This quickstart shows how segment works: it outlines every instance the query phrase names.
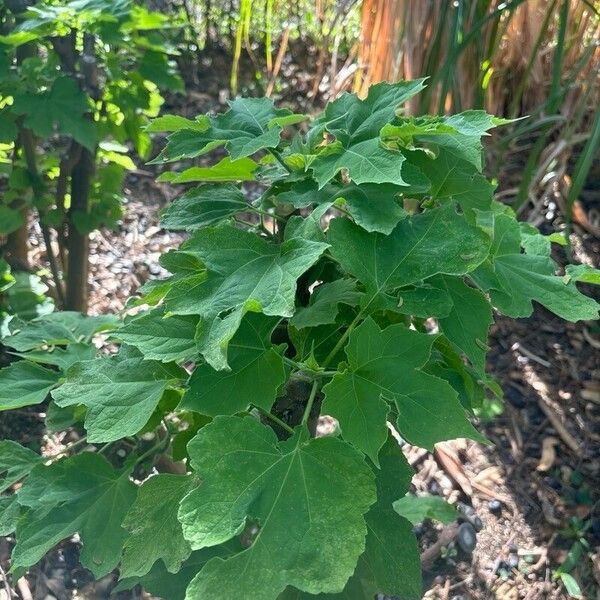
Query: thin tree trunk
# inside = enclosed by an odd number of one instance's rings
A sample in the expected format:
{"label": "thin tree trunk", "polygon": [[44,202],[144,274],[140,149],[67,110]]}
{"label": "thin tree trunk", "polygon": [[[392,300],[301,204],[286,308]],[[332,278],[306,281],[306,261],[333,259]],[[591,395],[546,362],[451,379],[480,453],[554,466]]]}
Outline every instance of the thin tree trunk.
{"label": "thin tree trunk", "polygon": [[[29,211],[27,207],[23,207],[20,212],[23,218],[23,223],[21,227],[7,236],[7,240],[4,248],[4,252],[9,263],[14,269],[30,270],[30,266],[28,254],[28,217]],[[5,0],[5,5],[13,14],[17,22],[20,22],[22,13],[27,10],[28,6],[32,4],[33,0]],[[16,51],[16,60],[19,65],[26,59],[36,54],[36,47],[35,43],[28,43],[18,47]],[[16,161],[19,145],[17,140],[14,150],[14,159]]]}
{"label": "thin tree trunk", "polygon": [[87,148],[82,148],[80,158],[73,170],[71,181],[71,201],[69,225],[67,285],[65,309],[87,313],[87,305],[89,237],[87,233],[80,232],[73,223],[73,214],[77,211],[87,213],[89,209],[89,197],[91,181],[93,176],[95,163],[93,154]]}
{"label": "thin tree trunk", "polygon": [[[88,304],[89,235],[78,230],[74,221],[74,215],[78,212],[86,214],[89,212],[89,204],[90,190],[95,169],[96,152],[82,147],[79,158],[72,171],[71,178],[71,205],[69,210],[68,231],[68,250],[67,287],[65,309],[87,313]],[[98,78],[98,67],[95,55],[95,39],[94,35],[86,33],[83,40],[83,49],[80,62],[80,67],[83,77],[83,88],[94,100],[99,101],[101,94]],[[71,147],[74,155],[76,148]]]}
{"label": "thin tree trunk", "polygon": [[30,266],[28,254],[28,224],[27,222],[28,212],[27,208],[22,208],[21,212],[23,219],[23,225],[18,229],[7,236],[6,244],[4,246],[3,252],[7,261],[13,269],[20,270],[29,270]]}
{"label": "thin tree trunk", "polygon": [[43,222],[43,215],[42,211],[39,207],[44,193],[44,185],[38,172],[35,148],[35,141],[32,132],[25,128],[21,128],[20,133],[21,144],[25,158],[27,167],[32,184],[32,191],[38,207],[39,223],[41,228],[46,249],[46,253],[54,282],[58,304],[61,309],[64,305],[64,293],[58,265],[51,242],[51,236],[50,231],[47,226]]}

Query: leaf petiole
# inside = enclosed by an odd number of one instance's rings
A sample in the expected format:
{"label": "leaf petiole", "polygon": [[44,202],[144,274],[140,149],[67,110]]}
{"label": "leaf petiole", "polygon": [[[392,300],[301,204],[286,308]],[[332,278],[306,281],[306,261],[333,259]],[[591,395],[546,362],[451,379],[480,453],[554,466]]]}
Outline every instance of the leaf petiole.
{"label": "leaf petiole", "polygon": [[364,310],[360,310],[355,317],[346,330],[342,335],[330,353],[326,358],[323,363],[323,368],[327,367],[337,354],[343,346],[354,329],[358,324],[363,316]]}
{"label": "leaf petiole", "polygon": [[259,208],[250,205],[250,209],[254,212],[262,216],[265,216],[278,221],[281,222],[285,223],[285,219],[273,213],[270,213]]}
{"label": "leaf petiole", "polygon": [[260,407],[256,406],[254,407],[264,416],[268,418],[278,425],[292,435],[294,432],[293,428],[286,423],[278,417],[270,412]]}
{"label": "leaf petiole", "polygon": [[284,160],[280,153],[275,149],[273,148],[268,148],[268,150],[272,156],[276,157],[275,158],[280,164],[288,173],[292,172],[290,168],[286,165]]}
{"label": "leaf petiole", "polygon": [[315,380],[312,387],[303,416],[301,423],[305,426],[310,416],[318,388],[318,380]]}

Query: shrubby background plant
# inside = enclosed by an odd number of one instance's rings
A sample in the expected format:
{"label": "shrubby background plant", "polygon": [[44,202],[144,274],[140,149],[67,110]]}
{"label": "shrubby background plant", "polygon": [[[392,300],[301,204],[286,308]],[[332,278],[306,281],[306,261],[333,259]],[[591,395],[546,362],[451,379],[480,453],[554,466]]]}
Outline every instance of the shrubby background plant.
{"label": "shrubby background plant", "polygon": [[[517,222],[513,211],[493,199],[494,186],[482,175],[482,136],[505,121],[476,110],[443,117],[409,117],[401,107],[425,88],[422,80],[372,86],[365,100],[344,93],[312,121],[261,98],[233,100],[227,112],[190,119],[165,115],[149,128],[170,133],[157,164],[196,157],[223,146],[227,155],[209,167],[192,167],[167,178],[175,182],[198,182],[163,212],[163,226],[191,233],[180,249],[163,254],[161,263],[172,275],[147,283],[134,303],[147,309],[121,322],[64,311],[28,321],[11,318],[5,343],[23,359],[0,371],[0,409],[9,410],[44,402],[50,393],[46,425],[52,431],[83,427],[86,436],[63,456],[44,458],[12,442],[0,443],[2,491],[21,481],[17,494],[1,497],[0,534],[16,533],[11,572],[19,576],[63,539],[79,532],[82,543],[81,563],[98,578],[120,567],[121,589],[141,583],[151,593],[170,598],[236,598],[243,591],[261,599],[320,597],[368,598],[378,592],[410,598],[420,598],[419,558],[410,523],[393,509],[408,491],[412,472],[387,422],[409,443],[430,449],[439,441],[460,437],[485,441],[468,419],[488,395],[500,394],[499,386],[484,372],[488,330],[495,311],[515,318],[531,315],[535,301],[567,320],[596,319],[599,305],[577,289],[577,282],[600,283],[600,272],[583,265],[571,265],[559,276],[550,254],[551,243],[564,241]],[[319,414],[333,416],[340,425],[335,435],[315,437]],[[257,201],[247,202],[239,183],[259,179],[266,189]],[[115,353],[98,352],[91,341],[101,331],[120,345]],[[106,459],[114,448],[125,449],[125,459]],[[151,465],[161,472],[147,479]]]}
{"label": "shrubby background plant", "polygon": [[85,312],[87,307],[88,234],[99,227],[114,227],[121,216],[122,189],[125,172],[136,168],[129,151],[142,158],[148,158],[151,151],[150,136],[142,130],[149,117],[156,117],[163,100],[159,89],[184,90],[171,57],[176,51],[169,41],[170,33],[181,23],[130,1],[78,0],[67,2],[13,0],[5,2],[0,12],[0,105],[0,181],[3,191],[0,207],[0,235],[8,235],[6,256],[14,268],[28,271],[28,215],[33,212],[39,222],[51,276],[52,292],[58,307]]}

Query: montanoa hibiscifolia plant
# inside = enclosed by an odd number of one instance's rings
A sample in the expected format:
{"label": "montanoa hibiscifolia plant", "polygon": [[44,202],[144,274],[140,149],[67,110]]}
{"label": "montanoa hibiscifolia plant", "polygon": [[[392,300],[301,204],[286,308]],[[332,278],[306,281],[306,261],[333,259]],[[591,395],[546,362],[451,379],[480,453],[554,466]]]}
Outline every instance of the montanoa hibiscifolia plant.
{"label": "montanoa hibiscifolia plant", "polygon": [[[163,227],[191,233],[179,250],[164,254],[160,262],[173,275],[146,284],[133,302],[148,309],[119,323],[113,318],[56,313],[25,323],[13,318],[4,341],[21,358],[0,372],[0,407],[5,410],[46,402],[48,430],[85,429],[85,443],[59,457],[44,458],[10,441],[0,444],[1,490],[16,492],[1,497],[0,533],[14,535],[11,571],[18,577],[60,542],[78,532],[81,543],[80,562],[99,578],[119,568],[119,590],[138,584],[167,600],[223,599],[371,598],[378,592],[405,598],[420,598],[420,561],[410,525],[393,507],[408,491],[412,472],[389,425],[408,443],[430,449],[442,440],[460,437],[483,440],[468,418],[486,398],[502,392],[485,371],[487,333],[495,312],[517,318],[531,315],[534,301],[567,320],[596,319],[598,303],[578,291],[577,282],[600,283],[600,272],[570,264],[561,275],[550,256],[551,242],[561,242],[517,221],[511,210],[493,199],[494,186],[482,175],[482,135],[504,121],[477,110],[446,117],[406,118],[399,107],[425,87],[422,81],[374,85],[365,99],[344,93],[313,120],[274,106],[269,99],[235,99],[226,113],[191,120],[169,115],[157,119],[149,129],[169,132],[168,142],[155,162],[186,161],[223,147],[226,156],[211,167],[194,166],[161,176],[173,182],[197,182],[161,214]],[[107,331],[120,345],[117,353],[98,355],[90,340],[97,331]],[[339,425],[334,435],[316,436],[319,415],[331,415]],[[261,182],[262,195],[250,203],[242,192],[240,182]],[[151,464],[159,474],[146,477]]]}

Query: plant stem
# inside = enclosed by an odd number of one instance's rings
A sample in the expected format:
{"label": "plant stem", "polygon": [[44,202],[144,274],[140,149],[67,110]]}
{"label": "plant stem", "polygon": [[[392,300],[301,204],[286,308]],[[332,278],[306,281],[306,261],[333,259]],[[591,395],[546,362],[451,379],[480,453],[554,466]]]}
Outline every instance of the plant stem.
{"label": "plant stem", "polygon": [[45,244],[47,257],[55,285],[56,294],[59,308],[63,308],[65,305],[65,297],[57,262],[51,243],[51,237],[49,229],[42,221],[43,215],[39,213],[40,226]]}
{"label": "plant stem", "polygon": [[151,455],[158,452],[165,452],[171,443],[172,435],[177,432],[173,432],[171,428],[165,418],[162,418],[161,421],[166,433],[165,437],[162,440],[159,433],[156,433],[157,438],[158,442],[152,446],[145,452],[136,459],[135,464],[138,464],[142,462]]}
{"label": "plant stem", "polygon": [[268,418],[289,433],[292,434],[294,433],[294,429],[278,417],[270,412],[258,406],[254,407],[264,416]]}
{"label": "plant stem", "polygon": [[43,197],[43,184],[38,171],[35,150],[35,141],[32,132],[28,129],[22,127],[20,131],[20,138],[22,145],[28,172],[32,181],[31,186],[34,197],[38,206],[39,221],[46,249],[47,256],[55,286],[57,300],[60,308],[65,308],[65,296],[56,259],[51,243],[51,236],[48,228],[43,222],[43,215],[40,207]]}
{"label": "plant stem", "polygon": [[290,168],[286,165],[281,155],[276,149],[270,148],[268,150],[276,159],[287,172],[290,173],[292,172]]}
{"label": "plant stem", "polygon": [[325,370],[321,371],[306,369],[304,365],[287,357],[283,356],[282,358],[284,362],[297,371],[298,374],[303,375],[312,382],[315,378],[328,377],[332,377],[339,372],[336,370]]}
{"label": "plant stem", "polygon": [[364,310],[360,310],[357,314],[346,330],[342,335],[330,353],[326,358],[322,365],[323,368],[327,367],[342,347],[353,330],[362,318]]}
{"label": "plant stem", "polygon": [[310,416],[318,388],[318,380],[315,380],[312,387],[303,416],[301,421],[302,425],[306,425]]}
{"label": "plant stem", "polygon": [[301,365],[295,361],[289,358],[288,357],[282,356],[283,361],[291,367],[297,369],[297,370],[301,370]]}
{"label": "plant stem", "polygon": [[251,206],[251,210],[260,215],[275,219],[281,222],[285,222],[285,219],[273,213],[270,213],[261,209]]}
{"label": "plant stem", "polygon": [[167,432],[166,438],[162,439],[157,435],[159,440],[157,444],[152,445],[148,450],[143,453],[136,459],[135,464],[141,463],[145,460],[150,456],[162,450],[166,450],[171,440],[171,435]]}

